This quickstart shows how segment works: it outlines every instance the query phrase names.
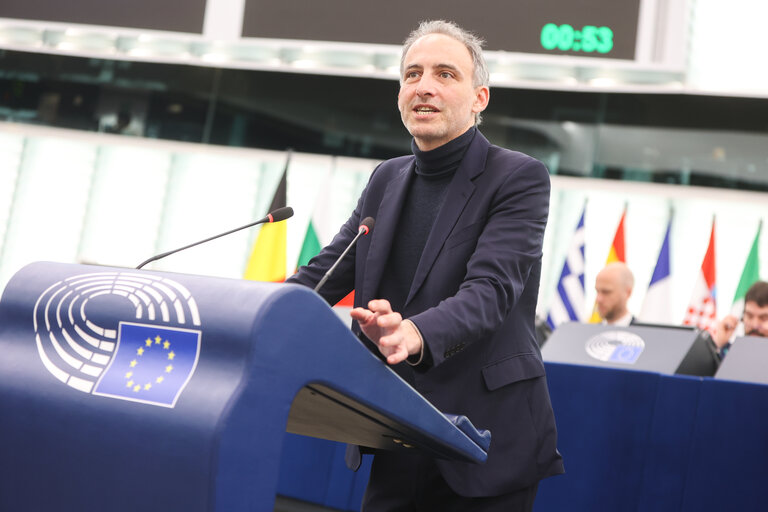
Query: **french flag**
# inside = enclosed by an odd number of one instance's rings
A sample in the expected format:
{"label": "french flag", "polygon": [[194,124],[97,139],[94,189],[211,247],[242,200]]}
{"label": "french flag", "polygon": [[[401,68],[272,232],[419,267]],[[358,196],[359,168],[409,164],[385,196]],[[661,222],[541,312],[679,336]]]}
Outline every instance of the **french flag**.
{"label": "french flag", "polygon": [[642,322],[664,324],[673,324],[671,301],[671,276],[670,253],[670,238],[672,223],[671,215],[658,257],[657,262],[646,293],[640,313],[638,317]]}

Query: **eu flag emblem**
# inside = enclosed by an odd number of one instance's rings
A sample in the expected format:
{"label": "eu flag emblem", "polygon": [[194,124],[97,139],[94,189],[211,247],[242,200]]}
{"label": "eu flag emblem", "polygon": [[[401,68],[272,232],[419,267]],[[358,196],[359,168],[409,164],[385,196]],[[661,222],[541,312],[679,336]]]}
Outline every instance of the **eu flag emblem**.
{"label": "eu flag emblem", "polygon": [[634,364],[637,360],[645,348],[641,346],[634,346],[619,345],[615,349],[607,361],[630,364]]}
{"label": "eu flag emblem", "polygon": [[93,394],[172,408],[195,370],[199,355],[201,331],[151,325],[120,322],[116,350],[111,362],[94,389]]}

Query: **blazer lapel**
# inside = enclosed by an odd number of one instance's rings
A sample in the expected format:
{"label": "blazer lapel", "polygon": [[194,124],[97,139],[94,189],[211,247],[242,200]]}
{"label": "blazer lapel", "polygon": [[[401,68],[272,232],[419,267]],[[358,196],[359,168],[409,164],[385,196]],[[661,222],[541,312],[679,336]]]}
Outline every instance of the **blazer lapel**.
{"label": "blazer lapel", "polygon": [[415,273],[414,277],[405,306],[409,303],[422,285],[449,235],[453,229],[475,190],[473,181],[476,176],[483,172],[490,144],[478,130],[463,160],[450,184],[442,207],[431,230]]}
{"label": "blazer lapel", "polygon": [[379,284],[390,250],[410,181],[411,172],[415,161],[411,160],[408,165],[403,167],[397,177],[389,182],[384,193],[376,215],[374,228],[371,233],[372,239],[368,250],[362,290],[360,290],[363,307],[377,293]]}

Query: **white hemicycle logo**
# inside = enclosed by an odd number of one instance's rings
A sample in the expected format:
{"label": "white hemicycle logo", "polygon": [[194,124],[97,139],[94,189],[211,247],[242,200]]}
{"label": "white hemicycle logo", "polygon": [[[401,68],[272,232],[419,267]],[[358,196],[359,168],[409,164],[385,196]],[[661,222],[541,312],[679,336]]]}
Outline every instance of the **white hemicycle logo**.
{"label": "white hemicycle logo", "polygon": [[114,358],[119,344],[119,325],[115,322],[105,323],[98,311],[104,310],[125,312],[129,316],[116,321],[136,321],[160,327],[200,326],[200,315],[194,299],[185,287],[170,279],[145,273],[111,272],[98,272],[69,277],[53,284],[40,295],[34,307],[34,330],[38,353],[46,369],[60,381],[82,392],[90,393]]}
{"label": "white hemicycle logo", "polygon": [[628,364],[634,364],[637,360],[645,348],[645,344],[642,338],[638,335],[632,332],[619,330],[613,330],[600,333],[588,339],[585,345],[585,349],[588,355],[595,359],[606,362],[612,362]]}

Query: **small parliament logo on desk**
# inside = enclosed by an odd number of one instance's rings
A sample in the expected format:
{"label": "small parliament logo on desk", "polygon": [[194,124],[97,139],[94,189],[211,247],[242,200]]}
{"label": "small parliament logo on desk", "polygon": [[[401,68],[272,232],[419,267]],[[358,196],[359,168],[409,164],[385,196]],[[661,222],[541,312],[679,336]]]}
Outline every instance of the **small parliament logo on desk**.
{"label": "small parliament logo on desk", "polygon": [[198,360],[200,345],[200,335],[199,331],[120,322],[116,352],[110,365],[96,385],[93,394],[162,406],[173,407],[194,371]]}
{"label": "small parliament logo on desk", "polygon": [[585,345],[585,349],[588,355],[600,361],[628,364],[634,364],[638,359],[645,348],[645,344],[642,338],[633,332],[616,330],[614,331],[605,331],[598,334],[587,340]]}

